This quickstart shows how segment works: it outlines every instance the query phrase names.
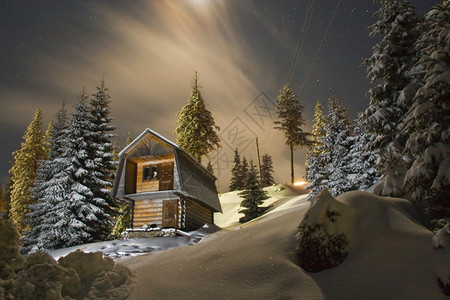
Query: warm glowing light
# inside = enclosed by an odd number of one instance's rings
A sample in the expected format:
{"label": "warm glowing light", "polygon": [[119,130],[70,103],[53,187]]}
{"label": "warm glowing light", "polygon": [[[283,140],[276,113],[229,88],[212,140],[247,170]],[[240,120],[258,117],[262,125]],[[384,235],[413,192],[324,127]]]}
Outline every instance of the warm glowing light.
{"label": "warm glowing light", "polygon": [[308,182],[304,181],[298,181],[294,183],[294,186],[299,186],[308,184]]}

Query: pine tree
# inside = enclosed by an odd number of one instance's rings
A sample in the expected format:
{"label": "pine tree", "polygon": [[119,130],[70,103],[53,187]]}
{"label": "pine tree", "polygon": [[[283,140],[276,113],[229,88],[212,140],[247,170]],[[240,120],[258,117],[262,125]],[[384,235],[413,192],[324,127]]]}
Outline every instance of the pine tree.
{"label": "pine tree", "polygon": [[177,115],[178,119],[175,123],[177,126],[174,132],[177,136],[176,141],[179,146],[185,150],[200,162],[202,157],[212,151],[216,147],[220,147],[220,141],[216,131],[221,129],[217,126],[216,126],[213,118],[211,112],[207,109],[200,90],[197,73],[195,72],[191,94],[187,105],[185,105]]}
{"label": "pine tree", "polygon": [[[110,216],[116,215],[117,203],[112,197],[111,192],[115,175],[117,163],[114,159],[114,148],[111,139],[117,135],[112,132],[117,128],[111,124],[112,119],[110,116],[110,111],[109,106],[111,101],[104,80],[102,80],[90,102],[91,106],[89,119],[91,123],[89,138],[89,147],[88,154],[91,160],[95,165],[95,171],[90,174],[90,181],[86,183],[88,188],[92,191],[94,201],[99,202],[105,201],[108,205],[103,207],[104,213]],[[110,222],[101,222],[102,228],[97,228],[94,237],[96,239],[102,239],[106,237],[112,229],[106,226]]]}
{"label": "pine tree", "polygon": [[393,1],[387,0],[376,0],[382,5],[374,15],[379,18],[377,22],[371,26],[371,37],[381,35],[383,39],[374,47],[372,56],[366,60],[368,75],[372,82],[379,82],[378,86],[372,87],[368,93],[370,104],[364,113],[363,117],[368,124],[374,139],[368,144],[371,149],[382,149],[381,156],[378,166],[379,171],[384,175],[384,186],[380,191],[381,195],[401,196],[401,182],[408,164],[408,157],[403,156],[404,146],[408,135],[401,130],[404,115],[408,109],[409,102],[399,100],[400,93],[411,83],[411,70],[417,60],[417,52],[414,44],[420,34],[420,20],[416,14],[412,5],[406,0]]}
{"label": "pine tree", "polygon": [[240,173],[242,177],[241,184],[241,186],[239,186],[239,189],[242,190],[246,189],[248,187],[247,184],[247,176],[249,172],[249,166],[246,158],[244,157],[243,156],[240,169]]}
{"label": "pine tree", "polygon": [[58,238],[54,236],[54,227],[62,217],[55,213],[55,207],[59,206],[65,192],[64,185],[67,189],[65,168],[68,166],[68,161],[62,159],[67,143],[66,135],[67,137],[68,117],[64,101],[61,107],[56,114],[51,131],[49,143],[50,147],[48,160],[43,160],[39,166],[34,187],[31,191],[33,200],[36,203],[31,205],[32,212],[28,213],[27,220],[30,225],[30,229],[24,233],[24,237],[21,242],[26,252],[32,249],[52,249],[64,244],[60,244]]}
{"label": "pine tree", "polygon": [[277,126],[273,127],[282,131],[286,139],[286,143],[289,147],[291,160],[291,183],[294,184],[294,164],[293,153],[296,148],[309,145],[308,136],[311,135],[303,131],[301,127],[306,123],[302,117],[303,107],[298,100],[297,96],[294,94],[288,84],[285,84],[283,88],[279,93],[278,98],[278,104],[276,109],[277,113],[277,118],[280,120],[273,123]]}
{"label": "pine tree", "polygon": [[231,178],[229,187],[229,191],[233,191],[242,189],[243,183],[243,177],[244,173],[242,173],[242,167],[240,155],[237,148],[236,147],[234,154],[234,158],[231,171]]}
{"label": "pine tree", "polygon": [[34,183],[36,176],[38,167],[41,160],[45,159],[46,149],[43,138],[43,134],[41,129],[42,123],[42,113],[38,108],[35,113],[32,121],[28,127],[23,138],[24,140],[21,145],[21,148],[13,153],[14,159],[14,164],[10,171],[12,183],[10,197],[11,197],[10,208],[10,216],[17,226],[20,233],[27,229],[26,216],[30,211],[29,205],[33,203],[30,191]]}
{"label": "pine tree", "polygon": [[405,131],[412,132],[406,144],[406,149],[414,156],[414,161],[408,170],[404,182],[404,188],[411,196],[413,203],[423,203],[434,216],[436,224],[445,225],[445,218],[450,219],[450,199],[447,194],[450,189],[450,177],[448,171],[450,167],[450,107],[449,103],[450,95],[450,37],[448,33],[450,29],[450,4],[435,5],[426,16],[428,27],[428,32],[422,36],[418,43],[423,55],[418,63],[425,73],[424,84],[417,92],[414,98],[413,103],[407,114],[405,122]]}
{"label": "pine tree", "polygon": [[336,95],[332,94],[328,102],[329,110],[328,117],[328,121],[325,126],[326,134],[322,141],[324,145],[325,155],[327,158],[328,163],[324,167],[328,178],[327,179],[326,184],[331,194],[336,196],[346,191],[344,188],[347,174],[350,172],[349,165],[351,160],[349,156],[351,144],[351,140],[349,138],[352,134],[352,128],[345,108],[341,103]]}
{"label": "pine tree", "polygon": [[353,137],[352,135],[347,138],[351,141],[348,142],[351,146],[349,155],[350,161],[347,169],[348,171],[343,189],[347,191],[354,190],[365,190],[372,186],[379,181],[380,177],[376,169],[376,165],[379,158],[379,149],[372,150],[368,149],[367,145],[372,139],[372,134],[368,133],[364,128],[363,120],[360,116],[356,121],[356,124]]}
{"label": "pine tree", "polygon": [[130,227],[131,221],[131,205],[127,203],[124,202],[119,204],[119,214],[116,219],[116,222],[113,229],[111,234],[116,237],[120,237],[122,232],[124,232]]}
{"label": "pine tree", "polygon": [[46,159],[50,156],[49,155],[51,147],[51,143],[52,137],[53,128],[54,124],[53,125],[53,120],[51,120],[48,125],[47,129],[44,134],[43,138],[44,156]]}
{"label": "pine tree", "polygon": [[319,163],[319,155],[323,154],[323,150],[319,152],[319,147],[321,146],[321,142],[322,138],[326,135],[325,127],[327,120],[323,113],[322,106],[318,100],[315,107],[315,109],[311,139],[312,143],[308,149],[305,165],[306,165],[306,178],[308,182],[310,182],[312,186],[320,185],[319,184],[320,177],[316,177],[319,175],[319,171],[325,167]]}
{"label": "pine tree", "polygon": [[[83,90],[70,122],[62,134],[55,134],[58,140],[54,140],[54,145],[62,145],[56,150],[62,154],[52,160],[52,167],[54,174],[46,187],[42,187],[46,193],[40,197],[39,202],[33,207],[34,213],[29,215],[31,219],[44,221],[35,227],[41,230],[30,230],[24,241],[24,246],[33,249],[52,249],[76,245],[108,238],[112,224],[112,217],[108,213],[110,207],[104,199],[95,197],[93,191],[88,187],[92,185],[92,174],[97,172],[95,163],[89,155],[91,148],[89,142],[93,134],[89,108],[86,104],[88,97]],[[35,241],[30,240],[34,237]]]}
{"label": "pine tree", "polygon": [[86,104],[88,97],[84,91],[79,97],[80,101],[75,108],[76,110],[72,117],[67,136],[70,147],[69,151],[65,156],[71,159],[71,170],[74,181],[70,189],[71,199],[78,198],[80,206],[75,208],[78,210],[79,221],[85,224],[85,229],[90,235],[89,241],[94,240],[102,240],[106,239],[111,231],[113,225],[112,220],[110,203],[104,198],[98,196],[98,192],[106,194],[108,190],[98,190],[99,185],[103,183],[101,180],[98,166],[95,161],[96,157],[92,155],[92,145],[88,145],[97,134],[93,129],[91,120],[92,116],[89,108]]}
{"label": "pine tree", "polygon": [[263,190],[258,178],[256,167],[251,160],[249,170],[246,177],[246,189],[237,194],[242,197],[241,207],[244,207],[238,213],[244,213],[244,216],[239,219],[240,222],[246,222],[259,216],[263,212],[259,206],[263,203],[264,200],[268,199],[267,192]]}
{"label": "pine tree", "polygon": [[264,154],[262,157],[261,172],[261,185],[264,187],[271,186],[275,184],[275,182],[273,176],[274,171],[273,167],[273,163],[272,156],[268,154]]}

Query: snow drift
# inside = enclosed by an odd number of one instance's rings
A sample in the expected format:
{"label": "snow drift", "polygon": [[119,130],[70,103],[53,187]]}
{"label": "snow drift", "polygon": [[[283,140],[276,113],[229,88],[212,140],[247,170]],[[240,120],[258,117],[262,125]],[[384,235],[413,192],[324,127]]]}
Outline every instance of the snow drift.
{"label": "snow drift", "polygon": [[[283,203],[266,215],[241,225],[241,230],[222,230],[208,236],[200,243],[190,246],[171,249],[122,260],[136,273],[136,285],[129,299],[169,298],[174,299],[244,299],[248,298],[343,299],[447,299],[439,287],[438,281],[446,281],[449,275],[450,256],[448,248],[434,249],[432,242],[433,233],[416,222],[414,209],[407,200],[381,197],[365,192],[350,192],[334,198],[325,197],[325,203],[317,204],[308,213],[308,219],[312,222],[322,222],[327,209],[341,213],[334,222],[330,222],[326,226],[329,233],[344,234],[348,238],[347,258],[336,267],[316,273],[309,273],[299,267],[295,252],[297,227],[307,210],[303,196],[293,196],[283,199]],[[232,195],[225,195],[227,202],[232,203]],[[226,223],[230,224],[231,218]]]}
{"label": "snow drift", "polygon": [[24,257],[19,255],[19,234],[11,221],[0,216],[0,299],[82,299],[126,299],[132,287],[132,278],[130,270],[126,267],[115,263],[111,258],[103,258],[101,253],[91,253],[87,254],[80,251],[74,252],[56,262],[47,252],[37,252]]}

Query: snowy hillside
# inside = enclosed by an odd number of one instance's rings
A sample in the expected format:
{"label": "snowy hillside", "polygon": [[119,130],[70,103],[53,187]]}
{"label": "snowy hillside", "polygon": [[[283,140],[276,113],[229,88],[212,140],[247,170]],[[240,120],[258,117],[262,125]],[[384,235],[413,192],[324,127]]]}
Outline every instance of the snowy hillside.
{"label": "snowy hillside", "polygon": [[231,227],[208,236],[204,241],[192,246],[171,249],[125,260],[126,265],[135,271],[137,282],[130,299],[161,298],[251,298],[342,299],[446,299],[438,285],[438,278],[444,279],[449,276],[450,255],[448,249],[435,250],[432,245],[432,233],[415,221],[413,208],[409,202],[401,199],[379,197],[365,192],[350,192],[329,200],[319,211],[324,212],[331,202],[340,210],[342,218],[337,229],[347,234],[349,240],[348,257],[337,267],[317,273],[309,273],[298,267],[295,252],[295,235],[309,205],[304,196],[292,195],[278,195],[278,201],[283,202],[269,213],[236,228],[236,207],[231,204],[239,202],[234,192],[222,195],[224,218],[217,217],[217,222]]}

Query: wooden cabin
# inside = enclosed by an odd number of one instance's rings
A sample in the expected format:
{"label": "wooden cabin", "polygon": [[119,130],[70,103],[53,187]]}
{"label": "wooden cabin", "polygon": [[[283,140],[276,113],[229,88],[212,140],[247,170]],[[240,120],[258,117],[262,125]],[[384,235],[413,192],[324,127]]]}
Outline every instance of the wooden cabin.
{"label": "wooden cabin", "polygon": [[214,212],[222,212],[215,183],[216,177],[179,146],[150,129],[147,129],[119,153],[119,164],[113,189],[113,195],[116,199],[130,203],[132,207],[132,229],[153,228],[175,228],[189,231],[197,229],[205,224],[214,222]]}

